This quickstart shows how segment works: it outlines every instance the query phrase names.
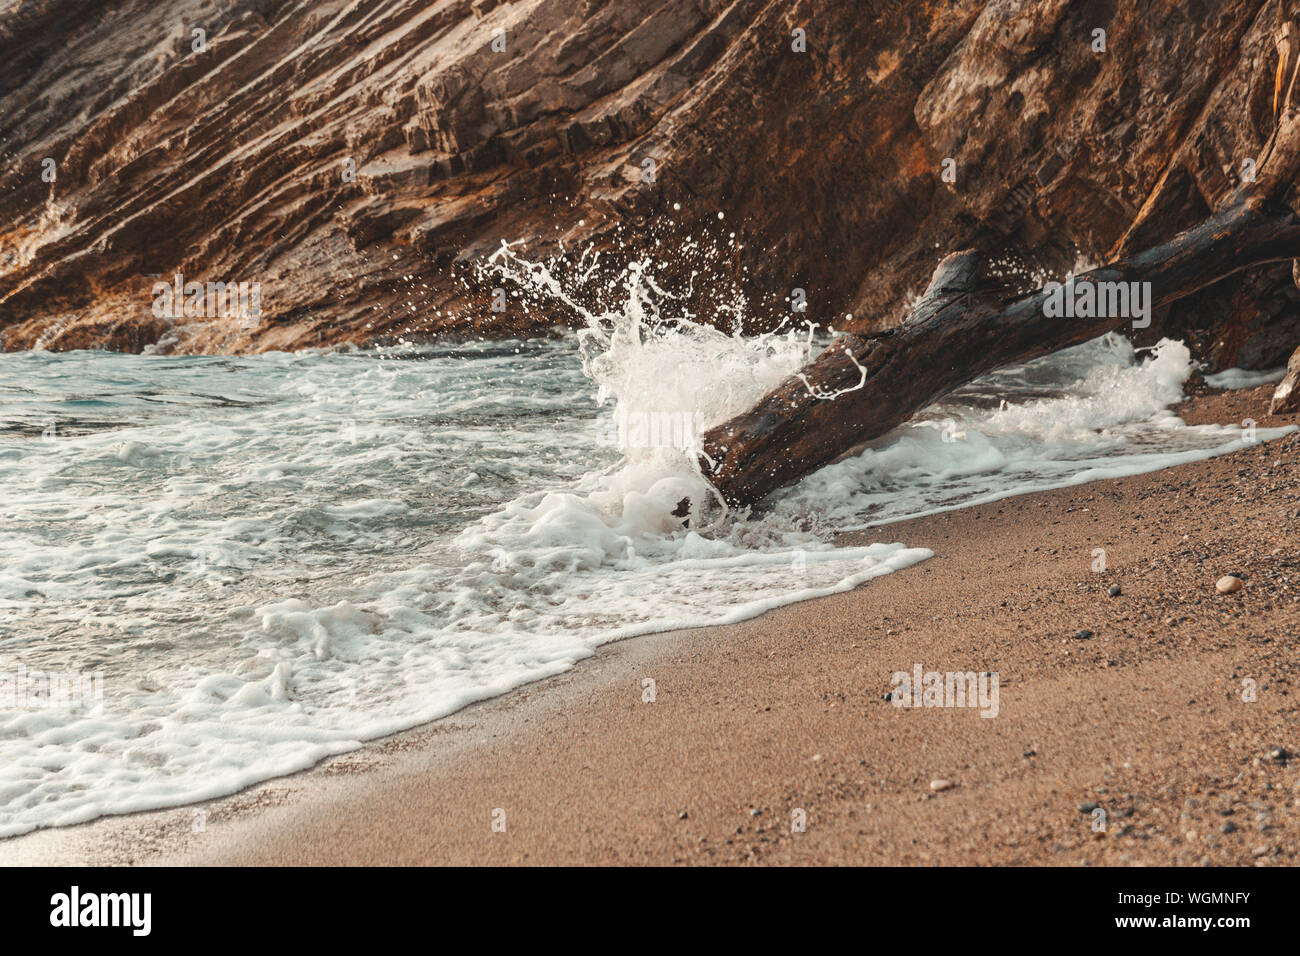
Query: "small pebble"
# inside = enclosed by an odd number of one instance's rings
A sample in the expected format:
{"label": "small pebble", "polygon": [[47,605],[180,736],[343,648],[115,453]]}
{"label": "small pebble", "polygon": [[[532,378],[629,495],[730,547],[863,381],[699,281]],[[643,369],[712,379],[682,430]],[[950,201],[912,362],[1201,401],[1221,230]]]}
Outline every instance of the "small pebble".
{"label": "small pebble", "polygon": [[686,820],[688,817],[688,813],[685,811],[681,811],[679,814],[679,820]]}
{"label": "small pebble", "polygon": [[937,792],[944,791],[952,788],[955,785],[950,781],[942,779],[933,779],[930,783],[930,790]]}
{"label": "small pebble", "polygon": [[1111,586],[1108,591],[1108,595],[1113,598],[1122,595],[1122,589],[1120,585],[1116,584]]}
{"label": "small pebble", "polygon": [[1078,640],[1084,640],[1091,639],[1094,635],[1091,630],[1082,629],[1075,632],[1074,638]]}
{"label": "small pebble", "polygon": [[1216,589],[1218,593],[1223,594],[1233,593],[1239,590],[1243,587],[1243,583],[1241,579],[1232,575],[1225,575],[1218,580],[1216,584]]}
{"label": "small pebble", "polygon": [[1228,821],[1223,824],[1220,829],[1223,834],[1230,834],[1236,832],[1237,828],[1236,824],[1231,821]]}
{"label": "small pebble", "polygon": [[1080,813],[1090,813],[1098,808],[1099,805],[1095,802],[1082,802],[1077,805]]}

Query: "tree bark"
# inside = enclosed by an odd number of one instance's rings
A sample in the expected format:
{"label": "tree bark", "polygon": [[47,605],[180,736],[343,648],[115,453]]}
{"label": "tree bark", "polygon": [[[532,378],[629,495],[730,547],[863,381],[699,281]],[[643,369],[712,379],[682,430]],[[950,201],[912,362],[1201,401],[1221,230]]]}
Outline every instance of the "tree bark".
{"label": "tree bark", "polygon": [[[970,250],[947,257],[936,269],[927,292],[899,327],[869,336],[844,335],[805,369],[764,396],[755,407],[702,435],[701,469],[730,506],[746,506],[799,479],[864,442],[880,437],[953,389],[998,367],[1039,357],[1118,329],[1132,320],[1123,314],[1071,319],[1046,315],[1047,290],[1007,299],[981,286],[979,253]],[[1295,28],[1288,22],[1278,33],[1278,121],[1261,159],[1257,180],[1239,187],[1210,218],[1161,245],[1128,255],[1119,243],[1119,258],[1076,278],[1075,282],[1150,282],[1152,308],[1166,305],[1240,271],[1300,256],[1300,218],[1284,200],[1300,167],[1300,112],[1297,108]]]}

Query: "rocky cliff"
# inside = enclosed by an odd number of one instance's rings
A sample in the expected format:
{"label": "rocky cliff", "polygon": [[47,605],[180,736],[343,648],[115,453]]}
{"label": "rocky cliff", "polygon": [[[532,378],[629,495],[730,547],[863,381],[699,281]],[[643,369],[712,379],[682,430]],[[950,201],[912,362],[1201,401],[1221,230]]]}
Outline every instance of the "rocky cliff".
{"label": "rocky cliff", "polygon": [[[657,241],[666,271],[696,269],[748,296],[754,328],[781,313],[793,288],[806,290],[809,318],[865,328],[893,323],[944,254],[969,246],[1005,254],[1040,275],[1104,259],[1143,213],[1138,240],[1160,240],[1201,219],[1251,168],[1270,129],[1277,0],[868,0],[856,3],[743,0],[217,0],[0,0],[0,334],[5,348],[159,348],[187,352],[253,351],[453,333],[507,333],[534,329],[572,317],[508,299],[504,312],[472,265],[506,238],[541,256],[593,242],[623,256]],[[1184,334],[1215,367],[1282,365],[1300,338],[1296,291],[1286,266],[1230,279],[1178,305],[1145,334]],[[186,281],[259,283],[260,316],[155,315],[155,286],[180,272]],[[707,262],[675,262],[673,237],[714,237]]]}

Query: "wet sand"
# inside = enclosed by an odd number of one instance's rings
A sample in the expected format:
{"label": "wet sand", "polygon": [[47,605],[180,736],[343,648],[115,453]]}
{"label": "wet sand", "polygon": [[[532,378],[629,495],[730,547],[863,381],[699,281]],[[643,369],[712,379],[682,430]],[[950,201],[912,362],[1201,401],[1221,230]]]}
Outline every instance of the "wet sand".
{"label": "wet sand", "polygon": [[[846,536],[846,544],[895,539],[936,552],[934,558],[847,593],[779,609],[742,624],[649,636],[606,647],[573,671],[206,806],[113,818],[0,843],[0,862],[243,864],[1165,864],[1294,865],[1300,852],[1300,756],[1300,653],[1300,435],[1148,475],[1025,496]],[[984,719],[977,708],[901,708],[888,701],[892,673],[927,670],[998,673],[998,716]],[[1178,410],[1190,422],[1296,424],[1296,416],[1266,417],[1270,387],[1197,397]],[[1245,578],[1242,591],[1218,595],[1214,582],[1230,572]],[[1093,571],[1097,547],[1106,550],[1106,571]],[[654,702],[643,700],[645,678],[654,680]]]}

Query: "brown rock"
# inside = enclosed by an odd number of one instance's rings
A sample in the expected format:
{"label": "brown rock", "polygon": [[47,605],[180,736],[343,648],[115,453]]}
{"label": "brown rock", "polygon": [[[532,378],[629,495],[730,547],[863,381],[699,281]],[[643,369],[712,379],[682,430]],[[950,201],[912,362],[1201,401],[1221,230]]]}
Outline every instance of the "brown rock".
{"label": "brown rock", "polygon": [[1300,348],[1296,349],[1289,360],[1285,377],[1277,386],[1272,397],[1269,414],[1280,414],[1300,411],[1300,362]]}
{"label": "brown rock", "polygon": [[[8,9],[0,24],[0,348],[111,346],[135,351],[163,337],[176,352],[245,352],[446,333],[510,334],[572,318],[552,310],[491,312],[491,289],[465,275],[465,265],[506,239],[526,239],[534,256],[589,240],[605,246],[646,235],[645,225],[716,235],[719,209],[743,250],[707,266],[740,286],[770,325],[794,286],[807,289],[811,319],[867,330],[891,324],[946,252],[1007,249],[1027,267],[1067,270],[1081,257],[1101,261],[1146,206],[1145,238],[1164,238],[1201,219],[1260,153],[1272,123],[1269,71],[1276,5],[1265,0],[1093,7],[1063,0],[1028,0],[1015,9],[982,0],[799,7],[748,0],[546,0],[359,3],[336,16],[312,0],[232,0],[202,17],[206,49],[192,50],[193,5],[176,0],[129,0],[104,7],[52,0]],[[1292,319],[1300,299],[1282,263],[1219,283],[1157,318],[1143,336],[1182,335],[1215,367],[1276,365],[1296,346]],[[159,323],[150,313],[152,282],[180,271],[188,280],[261,282],[262,322],[184,318]],[[623,175],[655,159],[655,183]],[[807,52],[792,50],[793,29],[806,30]],[[1106,30],[1106,52],[1093,52],[1093,29]],[[954,160],[955,183],[939,179],[944,159]],[[56,181],[42,180],[43,160],[55,160]]]}
{"label": "brown rock", "polygon": [[1240,578],[1230,575],[1225,575],[1216,582],[1216,591],[1221,594],[1226,594],[1233,593],[1239,590],[1244,586],[1244,582]]}

